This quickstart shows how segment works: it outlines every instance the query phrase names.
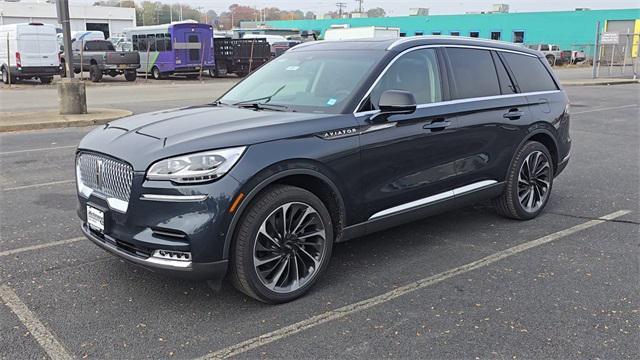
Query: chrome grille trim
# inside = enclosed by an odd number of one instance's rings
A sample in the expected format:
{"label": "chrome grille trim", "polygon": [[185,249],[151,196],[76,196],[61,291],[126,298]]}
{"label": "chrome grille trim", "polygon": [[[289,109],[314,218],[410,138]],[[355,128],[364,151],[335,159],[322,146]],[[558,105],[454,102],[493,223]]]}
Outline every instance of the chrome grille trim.
{"label": "chrome grille trim", "polygon": [[130,165],[121,161],[102,155],[90,153],[82,153],[77,157],[76,164],[78,190],[83,196],[87,198],[93,193],[106,199],[110,207],[121,212],[126,212],[130,196],[133,178],[133,170]]}

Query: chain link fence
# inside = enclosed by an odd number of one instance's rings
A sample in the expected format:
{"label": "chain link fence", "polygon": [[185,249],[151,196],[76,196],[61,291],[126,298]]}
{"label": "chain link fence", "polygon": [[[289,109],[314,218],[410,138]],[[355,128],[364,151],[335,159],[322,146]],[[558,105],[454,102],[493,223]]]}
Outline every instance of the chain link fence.
{"label": "chain link fence", "polygon": [[[599,34],[599,38],[597,50],[595,56],[595,77],[629,77],[638,78],[640,70],[640,33],[626,33],[604,32]],[[593,53],[594,46],[591,46],[589,50]],[[591,58],[594,58],[592,54]]]}

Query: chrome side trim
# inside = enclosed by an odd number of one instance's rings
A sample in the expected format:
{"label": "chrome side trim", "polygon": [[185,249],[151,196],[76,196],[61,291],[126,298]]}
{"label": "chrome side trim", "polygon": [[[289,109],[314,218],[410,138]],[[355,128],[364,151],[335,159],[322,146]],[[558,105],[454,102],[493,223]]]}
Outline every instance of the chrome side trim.
{"label": "chrome side trim", "polygon": [[[511,94],[489,96],[450,100],[432,103],[420,104],[417,105],[417,109],[419,109],[457,104],[498,99],[515,98],[525,96],[532,96],[559,93],[562,91],[560,90],[550,90],[548,91],[543,91],[523,93]],[[356,117],[376,114],[380,112],[380,110],[369,110],[367,111],[353,113]]]}
{"label": "chrome side trim", "polygon": [[570,152],[559,162],[562,163],[563,163],[569,160],[571,156],[571,152]]}
{"label": "chrome side trim", "polygon": [[489,186],[497,183],[497,180],[485,180],[451,190],[427,197],[380,211],[372,215],[369,220],[389,215],[395,213],[407,210],[438,201],[448,199]]}
{"label": "chrome side trim", "polygon": [[203,201],[207,199],[208,195],[172,195],[150,194],[142,194],[140,200],[154,201],[175,202],[198,202]]}
{"label": "chrome side trim", "polygon": [[454,195],[457,196],[473,191],[474,191],[494,184],[498,182],[494,180],[486,180],[474,183],[461,187],[457,188],[453,190]]}

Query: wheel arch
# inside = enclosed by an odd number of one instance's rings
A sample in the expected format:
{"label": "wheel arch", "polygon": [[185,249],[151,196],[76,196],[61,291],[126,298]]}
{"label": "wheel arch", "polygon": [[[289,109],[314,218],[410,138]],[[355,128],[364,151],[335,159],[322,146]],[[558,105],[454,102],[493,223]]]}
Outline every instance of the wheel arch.
{"label": "wheel arch", "polygon": [[225,238],[223,254],[223,259],[228,259],[232,242],[239,222],[247,208],[254,198],[259,194],[272,185],[281,184],[296,186],[302,188],[311,192],[319,198],[325,205],[329,211],[333,223],[334,235],[334,241],[338,240],[342,234],[345,222],[345,208],[344,201],[338,187],[330,177],[315,169],[307,167],[297,167],[276,172],[266,176],[262,175],[268,170],[262,171],[251,179],[246,184],[256,183],[246,195],[242,200],[238,208],[234,213],[230,222]]}
{"label": "wheel arch", "polygon": [[559,160],[559,150],[558,144],[556,138],[553,133],[549,130],[545,128],[538,128],[527,135],[523,141],[519,144],[518,149],[520,149],[526,142],[531,141],[535,141],[540,143],[544,145],[548,150],[552,157],[554,174],[555,175],[558,166]]}

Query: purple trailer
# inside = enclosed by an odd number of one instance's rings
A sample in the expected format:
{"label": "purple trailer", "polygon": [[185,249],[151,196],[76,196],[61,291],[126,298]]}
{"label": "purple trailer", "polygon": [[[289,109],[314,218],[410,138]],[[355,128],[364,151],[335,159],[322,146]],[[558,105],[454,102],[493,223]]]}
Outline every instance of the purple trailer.
{"label": "purple trailer", "polygon": [[212,49],[212,40],[213,30],[210,25],[191,22],[181,22],[168,24],[130,28],[125,30],[126,38],[132,42],[134,51],[139,51],[141,66],[139,71],[151,74],[154,79],[162,79],[174,74],[190,77],[197,77],[201,72],[205,73],[215,68],[214,55]]}

